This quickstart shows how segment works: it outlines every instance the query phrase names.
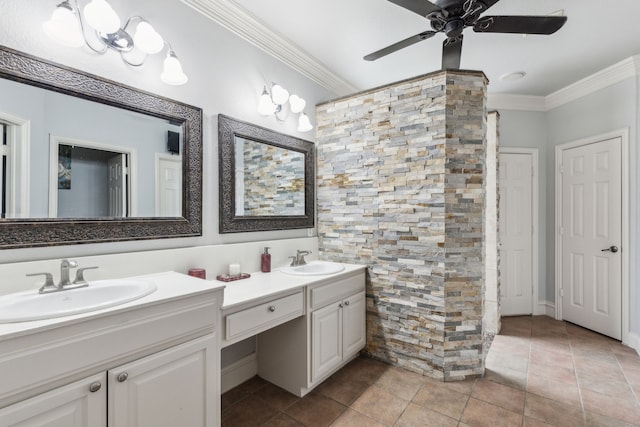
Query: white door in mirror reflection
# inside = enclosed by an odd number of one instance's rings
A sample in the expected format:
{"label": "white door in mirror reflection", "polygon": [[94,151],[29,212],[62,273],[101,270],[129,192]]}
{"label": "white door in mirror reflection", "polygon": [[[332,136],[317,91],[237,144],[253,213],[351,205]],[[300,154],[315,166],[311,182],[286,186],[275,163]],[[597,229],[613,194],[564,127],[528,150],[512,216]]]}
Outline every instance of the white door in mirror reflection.
{"label": "white door in mirror reflection", "polygon": [[30,121],[6,112],[0,111],[0,160],[1,198],[0,202],[1,208],[1,218],[29,218],[29,200],[30,192],[28,176]]}
{"label": "white door in mirror reflection", "polygon": [[182,217],[182,159],[180,156],[156,153],[156,216],[165,217]]}
{"label": "white door in mirror reflection", "polygon": [[51,135],[50,140],[49,165],[49,216],[53,218],[82,218],[123,217],[136,216],[136,150],[129,147],[122,147],[95,142]]}
{"label": "white door in mirror reflection", "polygon": [[108,159],[109,178],[108,182],[109,196],[109,201],[108,205],[109,211],[109,216],[114,217],[127,217],[127,207],[126,174],[126,155],[120,153]]}

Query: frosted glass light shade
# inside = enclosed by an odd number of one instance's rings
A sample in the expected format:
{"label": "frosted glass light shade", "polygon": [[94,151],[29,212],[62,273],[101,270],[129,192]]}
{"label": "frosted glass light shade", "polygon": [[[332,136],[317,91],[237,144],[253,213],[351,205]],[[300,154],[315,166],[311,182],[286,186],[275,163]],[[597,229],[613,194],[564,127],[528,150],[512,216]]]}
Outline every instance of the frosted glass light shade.
{"label": "frosted glass light shade", "polygon": [[117,32],[120,28],[121,23],[120,19],[113,9],[106,0],[93,0],[83,8],[85,18],[88,24],[96,30],[104,34],[111,34]]}
{"label": "frosted glass light shade", "polygon": [[298,128],[297,130],[301,132],[305,132],[309,131],[313,128],[307,115],[303,113],[301,113],[298,120]]}
{"label": "frosted glass light shade", "polygon": [[307,102],[303,99],[294,94],[290,96],[289,100],[291,112],[295,113],[299,113],[303,111],[305,107],[306,103]]}
{"label": "frosted glass light shade", "polygon": [[272,92],[271,90],[273,102],[278,105],[282,105],[286,103],[288,101],[289,97],[289,92],[281,86],[275,83],[272,87]]}
{"label": "frosted glass light shade", "polygon": [[154,28],[147,22],[143,21],[138,24],[134,38],[133,38],[135,47],[148,54],[154,54],[160,52],[164,46],[164,41],[160,34],[156,32]]}
{"label": "frosted glass light shade", "polygon": [[276,109],[276,105],[273,103],[269,94],[267,90],[265,86],[259,100],[258,111],[259,115],[268,116],[274,113]]}
{"label": "frosted glass light shade", "polygon": [[47,35],[56,41],[64,45],[72,47],[80,47],[85,44],[79,21],[68,2],[63,2],[53,11],[51,18],[43,23],[43,29]]}
{"label": "frosted glass light shade", "polygon": [[185,84],[188,80],[188,78],[184,72],[183,73],[182,67],[179,61],[173,52],[171,50],[164,61],[163,71],[160,77],[163,82],[170,85],[180,85]]}

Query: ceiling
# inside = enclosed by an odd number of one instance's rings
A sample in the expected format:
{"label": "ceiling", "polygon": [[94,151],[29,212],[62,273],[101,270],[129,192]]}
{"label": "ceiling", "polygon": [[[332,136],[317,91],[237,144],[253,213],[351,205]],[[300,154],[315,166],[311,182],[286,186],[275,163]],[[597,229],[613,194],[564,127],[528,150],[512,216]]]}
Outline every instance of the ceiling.
{"label": "ceiling", "polygon": [[[640,13],[640,0],[614,0],[607,2],[599,0],[502,0],[482,15],[547,15],[562,9],[568,18],[567,24],[556,33],[550,36],[476,33],[470,28],[465,29],[461,65],[461,69],[482,70],[489,79],[489,93],[546,96],[614,64],[640,53],[640,22],[635,22]],[[365,55],[403,39],[430,29],[429,20],[385,0],[224,0],[246,17],[253,19],[253,27],[264,24],[263,30],[273,32],[277,40],[288,42],[298,49],[296,56],[309,55],[301,62],[313,62],[354,90],[363,90],[434,71],[440,70],[443,33],[372,62],[362,60]],[[526,77],[515,81],[501,81],[500,76],[515,71],[525,71]],[[222,0],[206,0],[210,3],[220,3]]]}

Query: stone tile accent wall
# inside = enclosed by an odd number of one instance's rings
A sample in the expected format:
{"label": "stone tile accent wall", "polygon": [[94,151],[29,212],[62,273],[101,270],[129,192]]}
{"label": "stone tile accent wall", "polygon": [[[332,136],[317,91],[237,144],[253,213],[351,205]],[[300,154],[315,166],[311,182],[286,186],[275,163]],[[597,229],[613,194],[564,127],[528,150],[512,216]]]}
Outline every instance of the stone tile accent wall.
{"label": "stone tile accent wall", "polygon": [[243,216],[305,215],[305,161],[303,153],[245,139],[242,143],[242,166],[235,170],[244,171],[243,181],[244,185],[241,190],[241,194],[236,194],[236,200],[243,205]]}
{"label": "stone tile accent wall", "polygon": [[484,155],[486,124],[486,78],[482,72],[444,71],[426,75],[317,106],[318,174],[318,223],[320,254],[322,258],[370,265],[367,294],[367,351],[371,356],[428,376],[449,380],[481,375],[483,371],[483,261]]}

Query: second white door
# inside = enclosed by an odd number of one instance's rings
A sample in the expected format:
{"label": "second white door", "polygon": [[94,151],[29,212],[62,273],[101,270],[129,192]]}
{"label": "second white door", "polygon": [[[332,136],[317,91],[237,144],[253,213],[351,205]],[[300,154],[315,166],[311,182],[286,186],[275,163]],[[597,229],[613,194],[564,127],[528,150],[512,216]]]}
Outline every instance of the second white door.
{"label": "second white door", "polygon": [[533,313],[533,190],[534,169],[532,153],[501,153],[499,155],[499,219],[500,285],[500,315],[520,315]]}

